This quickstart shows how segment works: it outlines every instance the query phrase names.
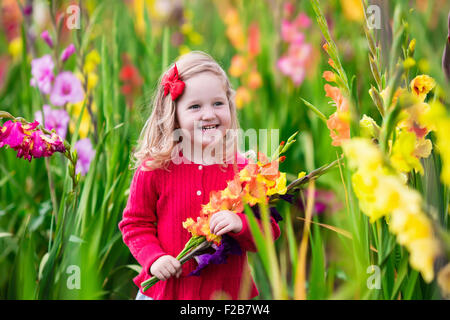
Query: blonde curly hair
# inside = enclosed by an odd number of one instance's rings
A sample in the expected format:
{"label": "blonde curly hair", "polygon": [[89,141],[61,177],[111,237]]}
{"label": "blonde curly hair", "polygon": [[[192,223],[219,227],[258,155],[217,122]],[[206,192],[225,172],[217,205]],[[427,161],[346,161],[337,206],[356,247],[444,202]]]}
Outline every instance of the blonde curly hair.
{"label": "blonde curly hair", "polygon": [[[167,169],[170,163],[174,148],[179,147],[179,142],[173,140],[173,133],[178,125],[176,114],[177,101],[172,101],[170,94],[164,97],[164,87],[160,84],[165,73],[172,68],[175,63],[177,67],[180,80],[185,81],[198,74],[204,72],[211,72],[216,75],[222,80],[230,108],[231,124],[231,129],[239,129],[239,124],[237,116],[235,101],[235,93],[225,72],[217,62],[209,55],[201,51],[192,51],[181,56],[160,76],[158,84],[153,100],[153,106],[151,114],[147,120],[140,134],[135,150],[132,154],[132,169],[136,169],[142,165],[150,169],[163,168]],[[232,137],[232,150],[237,152],[237,137]],[[235,158],[232,163],[236,165]],[[228,162],[225,158],[223,163]]]}

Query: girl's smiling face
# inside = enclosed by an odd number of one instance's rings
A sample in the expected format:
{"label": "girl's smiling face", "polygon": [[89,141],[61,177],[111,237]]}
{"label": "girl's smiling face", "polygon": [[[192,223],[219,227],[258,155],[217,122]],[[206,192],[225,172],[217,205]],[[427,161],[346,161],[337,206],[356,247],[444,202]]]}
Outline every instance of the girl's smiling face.
{"label": "girl's smiling face", "polygon": [[179,126],[185,133],[190,135],[192,145],[198,145],[204,148],[213,142],[218,137],[224,138],[227,130],[231,128],[231,117],[229,104],[223,82],[218,76],[211,72],[202,72],[185,81],[185,88],[183,93],[179,98],[177,102],[176,115]]}

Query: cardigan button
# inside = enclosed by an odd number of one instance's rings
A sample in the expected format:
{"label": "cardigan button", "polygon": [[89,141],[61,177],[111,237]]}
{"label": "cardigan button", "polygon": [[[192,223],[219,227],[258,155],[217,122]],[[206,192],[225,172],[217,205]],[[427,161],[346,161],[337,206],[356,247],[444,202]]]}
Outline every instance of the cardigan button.
{"label": "cardigan button", "polygon": [[202,195],[201,194],[201,190],[198,190],[197,193],[198,196]]}
{"label": "cardigan button", "polygon": [[202,170],[203,166],[201,165],[199,165],[198,168],[200,170]]}

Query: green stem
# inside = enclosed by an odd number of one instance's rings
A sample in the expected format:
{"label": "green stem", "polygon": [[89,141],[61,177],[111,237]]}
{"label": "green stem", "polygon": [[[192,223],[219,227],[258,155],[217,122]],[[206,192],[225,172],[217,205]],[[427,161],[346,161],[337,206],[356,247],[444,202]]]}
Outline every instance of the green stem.
{"label": "green stem", "polygon": [[[192,237],[186,244],[184,248],[178,255],[176,259],[180,261],[181,265],[182,265],[197,255],[202,251],[210,247],[213,244],[210,242],[208,242],[204,236],[199,236],[195,237]],[[145,281],[141,284],[143,293],[161,280],[155,276]]]}

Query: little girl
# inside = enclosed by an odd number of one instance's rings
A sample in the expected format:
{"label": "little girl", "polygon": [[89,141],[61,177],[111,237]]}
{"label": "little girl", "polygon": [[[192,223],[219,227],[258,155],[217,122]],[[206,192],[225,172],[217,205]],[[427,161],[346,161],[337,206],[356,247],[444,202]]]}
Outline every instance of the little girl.
{"label": "little girl", "polygon": [[[143,269],[133,282],[139,287],[137,299],[178,299],[203,300],[224,297],[231,299],[248,299],[259,295],[250,273],[246,251],[257,251],[245,214],[225,210],[214,214],[210,221],[210,231],[217,235],[227,235],[237,240],[242,250],[242,255],[230,254],[225,264],[212,264],[203,269],[199,276],[188,275],[197,267],[194,258],[182,265],[176,258],[190,237],[189,233],[181,224],[190,217],[196,220],[203,204],[208,203],[210,192],[224,189],[237,172],[249,162],[237,152],[236,136],[230,138],[229,132],[239,128],[234,100],[234,92],[225,72],[209,55],[197,51],[183,55],[161,76],[154,100],[152,112],[143,129],[134,155],[136,169],[130,188],[129,198],[119,225],[125,243]],[[154,275],[161,281],[143,293],[141,283]],[[280,236],[280,230],[275,220],[271,218],[274,240]],[[182,132],[180,137],[174,132]]]}

